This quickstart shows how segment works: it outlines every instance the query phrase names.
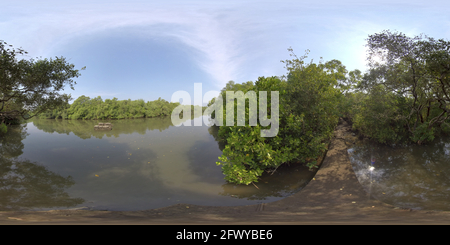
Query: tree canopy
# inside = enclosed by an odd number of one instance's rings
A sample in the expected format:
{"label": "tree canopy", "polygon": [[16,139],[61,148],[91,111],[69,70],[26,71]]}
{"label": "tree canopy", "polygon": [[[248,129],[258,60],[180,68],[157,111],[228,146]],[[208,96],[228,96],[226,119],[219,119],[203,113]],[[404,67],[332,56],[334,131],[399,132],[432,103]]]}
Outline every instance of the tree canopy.
{"label": "tree canopy", "polygon": [[[54,59],[29,59],[31,60],[20,59],[16,56],[28,54],[22,49],[16,49],[0,39],[0,123],[16,121],[22,119],[28,119],[33,117],[46,110],[66,104],[72,97],[61,92],[68,86],[73,90],[76,83],[73,79],[80,76],[79,70],[76,70],[74,65],[68,63],[64,57],[57,57]],[[81,70],[85,70],[84,66]]]}
{"label": "tree canopy", "polygon": [[[143,99],[133,100],[119,100],[116,98],[104,100],[99,96],[92,98],[82,95],[75,100],[72,104],[65,103],[59,107],[52,110],[48,110],[40,114],[38,118],[61,119],[84,119],[82,120],[91,119],[95,120],[110,119],[143,118],[161,117],[171,115],[172,111],[180,105],[180,103],[169,102],[160,98],[157,100],[145,102]],[[191,111],[192,116],[195,110],[201,110],[203,109],[199,106],[186,105],[182,107],[189,107]],[[183,116],[183,111],[177,113]]]}
{"label": "tree canopy", "polygon": [[369,100],[365,100],[359,105],[361,110],[365,114],[357,113],[355,126],[367,135],[376,138],[382,142],[395,142],[404,138],[408,138],[419,144],[433,139],[437,132],[444,127],[449,128],[447,121],[450,115],[450,42],[442,39],[436,39],[423,35],[409,37],[402,33],[387,31],[368,36],[367,45],[369,49],[368,60],[370,70],[364,77],[358,87],[368,95]]}
{"label": "tree canopy", "polygon": [[[262,126],[260,121],[257,126],[250,126],[248,120],[250,111],[247,107],[245,111],[246,126],[220,126],[219,137],[223,138],[226,142],[222,155],[216,165],[221,165],[227,181],[234,183],[247,185],[258,181],[259,176],[265,171],[273,171],[284,163],[303,163],[312,168],[317,167],[317,159],[325,152],[329,140],[338,121],[340,104],[347,89],[348,80],[355,79],[359,71],[351,72],[352,76],[348,76],[348,72],[339,60],[333,60],[323,63],[304,63],[305,56],[297,57],[290,48],[294,59],[284,61],[288,74],[283,77],[259,77],[255,84],[251,82],[236,84],[231,80],[221,92],[223,98],[228,101],[226,97],[226,91],[232,91],[243,90],[243,92],[255,91],[259,102],[259,92],[266,91],[268,96],[274,91],[279,91],[279,133],[274,137],[262,137],[260,131],[271,126]],[[267,114],[271,116],[271,100],[269,96],[267,106],[268,110]],[[239,101],[236,100],[234,112],[236,113]],[[226,108],[224,114],[228,113]],[[234,120],[238,120],[235,115]]]}
{"label": "tree canopy", "polygon": [[[305,56],[297,57],[290,48],[292,59],[284,61],[288,72],[286,76],[266,78],[260,77],[254,85],[250,82],[239,84],[230,81],[221,93],[224,98],[226,91],[272,91],[280,91],[279,134],[269,139],[258,136],[262,126],[219,126],[219,137],[226,142],[219,162],[228,182],[246,184],[257,182],[259,176],[265,171],[271,172],[284,163],[301,163],[313,168],[317,160],[324,152],[340,116],[350,122],[354,130],[362,137],[367,137],[384,144],[411,143],[421,144],[432,141],[436,136],[450,132],[450,42],[443,39],[436,39],[423,35],[409,37],[404,34],[387,30],[369,36],[367,40],[369,70],[364,75],[358,70],[348,72],[343,64],[337,60],[315,63],[304,63]],[[246,119],[250,115],[246,109]]]}

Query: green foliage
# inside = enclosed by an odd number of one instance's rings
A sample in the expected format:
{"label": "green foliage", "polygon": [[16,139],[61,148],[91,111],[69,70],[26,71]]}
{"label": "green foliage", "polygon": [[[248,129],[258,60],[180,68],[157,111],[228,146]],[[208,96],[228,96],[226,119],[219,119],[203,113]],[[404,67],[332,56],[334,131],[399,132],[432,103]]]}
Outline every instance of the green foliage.
{"label": "green foliage", "polygon": [[428,128],[428,125],[424,123],[425,124],[422,124],[417,127],[416,128],[413,135],[410,137],[413,142],[418,142],[416,143],[420,144],[423,142],[432,141],[435,137],[435,128]]}
{"label": "green foliage", "polygon": [[0,123],[0,135],[6,134],[7,130],[7,128],[6,124],[2,123]]}
{"label": "green foliage", "polygon": [[406,112],[406,102],[401,97],[386,90],[384,86],[380,85],[373,88],[368,95],[361,93],[356,94],[357,100],[355,103],[353,108],[352,127],[357,130],[363,135],[374,139],[381,143],[396,143],[406,138],[407,130],[404,126],[404,115]]}
{"label": "green foliage", "polygon": [[[100,96],[92,99],[86,96],[79,96],[71,105],[67,103],[64,104],[55,109],[46,111],[38,117],[42,119],[46,118],[49,119],[71,119],[76,120],[80,119],[84,120],[91,119],[97,120],[108,119],[146,118],[165,116],[171,115],[172,111],[180,104],[166,101],[160,98],[158,100],[145,102],[145,101],[141,99],[133,101],[129,99],[120,101],[116,98],[103,100]],[[193,115],[195,109],[202,109],[192,106],[190,106]]]}
{"label": "green foliage", "polygon": [[0,122],[16,122],[21,119],[28,119],[33,117],[44,111],[61,106],[70,101],[70,95],[59,93],[67,86],[73,89],[73,86],[77,83],[71,79],[80,75],[78,70],[74,69],[75,65],[67,63],[64,57],[53,59],[26,60],[24,59],[18,60],[15,56],[26,54],[25,50],[19,49],[14,49],[5,42],[0,40]]}
{"label": "green foliage", "polygon": [[[224,178],[229,182],[248,185],[253,182],[257,182],[258,178],[266,168],[272,168],[277,167],[282,159],[287,159],[285,154],[277,154],[277,149],[273,149],[272,145],[268,144],[268,138],[261,137],[261,130],[270,127],[253,126],[249,126],[249,109],[248,104],[245,112],[246,126],[221,126],[219,130],[219,136],[226,139],[227,143],[222,155],[219,159],[218,165],[222,165],[222,169],[226,177]],[[257,96],[259,96],[259,91],[268,91],[269,96],[272,88],[276,91],[282,84],[280,79],[274,77],[268,78],[260,77],[255,86],[251,83],[244,84],[245,88],[240,85],[235,86],[229,82],[227,87],[228,91],[234,91],[243,88],[243,92],[256,91]],[[237,123],[237,102],[234,103],[235,121]],[[226,90],[222,90],[223,97],[226,98],[225,94]],[[270,99],[267,106],[270,108]],[[268,90],[258,90],[262,88]],[[225,108],[224,114],[227,112]],[[268,113],[270,116],[270,109]]]}
{"label": "green foliage", "polygon": [[357,86],[361,83],[362,78],[361,71],[357,70],[348,72],[348,77],[344,85],[339,87],[343,88],[342,89],[342,93],[338,95],[337,110],[339,117],[343,118],[347,120],[351,121],[354,114],[353,109],[356,104],[360,102],[361,93],[356,93],[355,90]]}
{"label": "green foliage", "polygon": [[354,121],[353,127],[363,134],[383,143],[392,143],[411,140],[419,144],[433,140],[435,136],[444,130],[448,130],[448,122],[450,115],[450,78],[449,74],[450,68],[450,42],[422,36],[418,36],[411,38],[401,33],[393,33],[389,31],[368,36],[368,42],[369,54],[368,58],[370,69],[363,77],[357,86],[364,95],[360,102],[354,105],[353,113]]}
{"label": "green foliage", "polygon": [[[225,147],[217,165],[221,165],[226,180],[233,183],[248,185],[253,182],[257,182],[259,177],[265,171],[272,171],[284,163],[303,163],[312,168],[317,167],[317,159],[327,150],[327,145],[338,120],[338,106],[343,97],[343,92],[350,88],[345,67],[337,59],[329,62],[316,64],[312,63],[305,64],[303,60],[306,56],[299,58],[291,51],[295,59],[284,61],[288,72],[287,76],[283,78],[275,77],[261,77],[254,83],[236,84],[230,81],[222,91],[222,97],[226,98],[225,91],[236,91],[240,89],[244,92],[255,91],[258,98],[258,108],[260,99],[259,91],[267,91],[268,98],[267,114],[271,116],[271,91],[278,91],[280,96],[279,107],[279,133],[274,137],[261,137],[261,130],[270,128],[270,126],[262,127],[259,122],[257,126],[249,126],[249,103],[247,103],[245,112],[246,126],[220,126],[219,136],[227,141]],[[236,113],[238,102],[235,102],[234,112]],[[237,118],[235,113],[235,125],[237,125]],[[224,108],[224,118],[227,111]]]}

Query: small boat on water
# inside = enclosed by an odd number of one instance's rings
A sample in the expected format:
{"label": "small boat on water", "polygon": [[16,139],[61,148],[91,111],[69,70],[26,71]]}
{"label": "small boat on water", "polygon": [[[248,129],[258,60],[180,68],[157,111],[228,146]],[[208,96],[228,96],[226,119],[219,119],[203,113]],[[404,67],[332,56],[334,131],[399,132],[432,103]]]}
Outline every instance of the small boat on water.
{"label": "small boat on water", "polygon": [[112,126],[114,126],[110,123],[99,123],[99,124],[94,126],[94,130],[95,129],[101,130],[99,129],[106,130],[112,130]]}

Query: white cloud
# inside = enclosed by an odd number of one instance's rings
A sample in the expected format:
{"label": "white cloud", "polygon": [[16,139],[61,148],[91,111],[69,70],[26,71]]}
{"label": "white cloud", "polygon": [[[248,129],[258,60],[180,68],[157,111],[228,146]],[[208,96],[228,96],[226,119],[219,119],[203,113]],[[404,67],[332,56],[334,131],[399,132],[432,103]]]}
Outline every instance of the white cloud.
{"label": "white cloud", "polygon": [[[411,19],[416,11],[424,10],[420,18],[427,20],[427,24],[432,23],[431,17],[446,19],[447,15],[440,7],[422,8],[433,4],[424,4],[417,1],[373,1],[369,4],[350,1],[311,1],[298,4],[288,1],[265,2],[255,1],[229,1],[225,2],[209,1],[165,1],[148,3],[144,1],[93,3],[81,0],[74,3],[61,5],[59,1],[23,1],[19,0],[0,10],[0,28],[1,38],[17,47],[21,46],[34,57],[39,56],[48,57],[52,50],[59,49],[74,39],[119,28],[138,27],[139,31],[145,28],[145,32],[133,34],[150,38],[161,37],[172,37],[189,46],[198,66],[211,76],[219,89],[230,80],[241,82],[256,80],[259,75],[279,75],[283,65],[279,63],[280,59],[289,58],[286,48],[292,46],[298,55],[306,49],[311,49],[311,54],[319,53],[326,60],[338,58],[350,69],[359,68],[365,57],[364,39],[370,34],[394,27],[407,34],[411,32],[424,32],[418,20]],[[435,32],[448,37],[448,21],[443,24],[440,20],[438,25],[427,25]],[[398,14],[391,11],[394,7],[398,8]]]}
{"label": "white cloud", "polygon": [[84,4],[75,8],[63,7],[56,7],[49,9],[36,9],[36,11],[27,11],[22,14],[5,22],[0,22],[0,29],[9,43],[18,44],[28,51],[32,57],[41,56],[47,57],[51,51],[62,46],[72,38],[123,27],[144,27],[149,30],[143,34],[150,38],[157,36],[167,36],[176,38],[196,50],[197,60],[201,68],[212,76],[220,88],[228,81],[237,78],[238,68],[243,59],[239,49],[239,40],[242,29],[235,28],[236,19],[220,17],[220,10],[210,8],[196,9],[196,6],[190,8],[154,7],[148,5],[138,6],[123,5],[111,7]]}

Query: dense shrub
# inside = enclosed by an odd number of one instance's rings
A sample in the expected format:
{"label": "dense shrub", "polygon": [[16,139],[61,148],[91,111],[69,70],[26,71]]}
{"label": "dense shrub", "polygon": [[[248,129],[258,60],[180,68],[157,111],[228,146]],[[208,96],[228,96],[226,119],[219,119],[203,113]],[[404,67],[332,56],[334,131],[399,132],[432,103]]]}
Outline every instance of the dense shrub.
{"label": "dense shrub", "polygon": [[[271,91],[279,91],[279,114],[279,130],[275,137],[261,137],[261,130],[267,129],[274,125],[263,127],[260,120],[257,126],[250,126],[248,121],[249,115],[248,102],[245,113],[246,122],[245,126],[220,126],[219,136],[226,140],[226,145],[217,165],[221,165],[227,181],[239,184],[248,184],[258,181],[258,177],[266,170],[271,171],[284,163],[300,163],[307,164],[311,169],[317,165],[316,159],[323,154],[327,147],[327,144],[338,121],[337,107],[342,96],[342,91],[339,87],[340,82],[346,79],[347,70],[338,60],[316,64],[312,63],[306,64],[302,61],[306,56],[284,62],[289,74],[285,77],[260,77],[253,87],[251,83],[241,84],[228,83],[222,92],[222,97],[227,100],[225,92],[243,89],[243,92],[255,91],[258,98],[258,107],[260,102],[259,91],[267,91],[268,98],[267,115],[271,115],[271,102],[274,98],[270,97]],[[233,110],[236,114],[237,100]],[[224,120],[228,110],[224,109]],[[235,113],[235,125],[237,125],[237,118]]]}
{"label": "dense shrub", "polygon": [[355,104],[354,117],[354,128],[359,130],[363,134],[371,137],[381,143],[412,142],[419,144],[431,141],[442,132],[449,130],[450,110],[450,78],[449,74],[450,66],[450,42],[442,39],[438,40],[421,35],[411,38],[401,33],[386,31],[369,36],[367,45],[369,52],[368,59],[370,68],[358,85],[360,92],[364,94],[363,99]]}
{"label": "dense shrub", "polygon": [[39,118],[44,119],[44,118],[51,119],[71,119],[75,120],[80,119],[84,120],[89,119],[99,120],[104,119],[115,119],[138,118],[147,118],[165,116],[171,115],[173,109],[180,105],[179,103],[172,103],[160,98],[158,100],[145,102],[142,99],[133,101],[129,99],[127,100],[118,100],[117,98],[102,100],[100,96],[91,99],[91,98],[84,96],[80,96],[71,104],[66,104],[56,109],[47,111],[39,115]]}

